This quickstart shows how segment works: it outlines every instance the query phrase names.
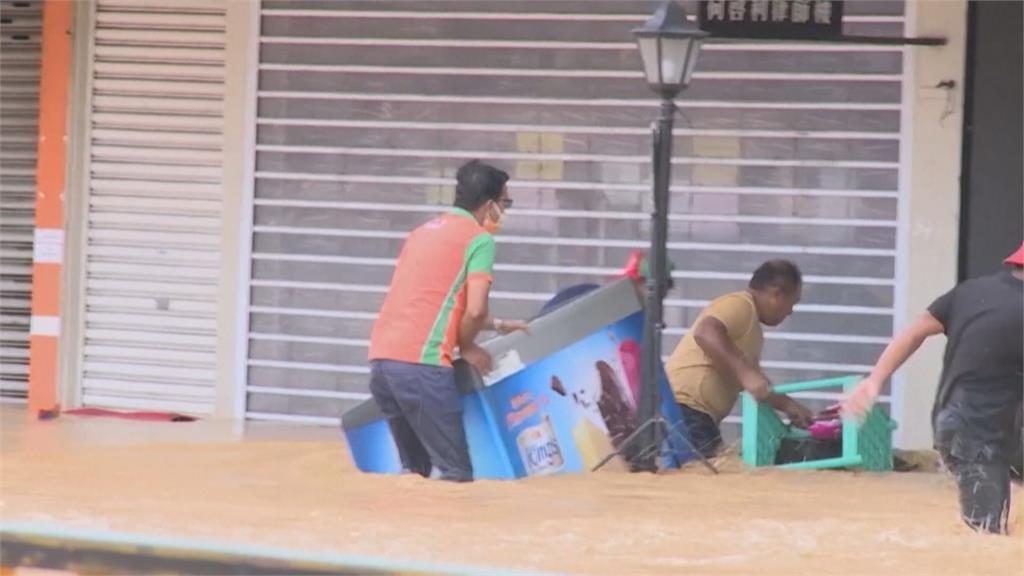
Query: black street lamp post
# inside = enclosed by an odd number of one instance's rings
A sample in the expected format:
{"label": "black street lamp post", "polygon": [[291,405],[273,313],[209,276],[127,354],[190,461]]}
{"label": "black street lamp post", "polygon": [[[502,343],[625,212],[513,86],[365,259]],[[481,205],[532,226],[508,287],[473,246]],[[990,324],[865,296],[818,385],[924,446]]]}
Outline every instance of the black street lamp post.
{"label": "black street lamp post", "polygon": [[653,209],[651,216],[650,268],[646,283],[646,299],[642,354],[641,387],[638,415],[642,436],[636,439],[640,445],[648,448],[640,452],[632,467],[636,470],[657,471],[657,459],[665,432],[663,425],[647,425],[658,418],[658,382],[663,325],[663,301],[668,281],[667,236],[671,177],[672,135],[675,107],[674,98],[687,87],[697,60],[701,45],[707,34],[686,18],[685,10],[673,2],[666,0],[643,26],[634,30],[648,85],[662,99],[659,118],[653,128]]}

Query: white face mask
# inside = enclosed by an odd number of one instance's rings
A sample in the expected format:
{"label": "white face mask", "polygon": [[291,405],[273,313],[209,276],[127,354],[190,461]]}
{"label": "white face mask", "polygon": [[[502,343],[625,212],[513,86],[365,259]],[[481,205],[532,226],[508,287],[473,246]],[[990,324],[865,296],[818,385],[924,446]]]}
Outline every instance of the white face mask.
{"label": "white face mask", "polygon": [[497,233],[501,226],[501,221],[504,213],[497,202],[492,201],[492,206],[483,222],[483,226],[489,233],[493,235]]}

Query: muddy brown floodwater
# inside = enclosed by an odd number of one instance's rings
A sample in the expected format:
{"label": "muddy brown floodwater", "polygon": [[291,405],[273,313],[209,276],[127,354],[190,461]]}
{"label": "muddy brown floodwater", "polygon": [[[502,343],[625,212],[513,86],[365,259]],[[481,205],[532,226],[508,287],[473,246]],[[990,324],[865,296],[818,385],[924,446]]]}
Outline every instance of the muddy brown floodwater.
{"label": "muddy brown floodwater", "polygon": [[80,528],[94,528],[443,563],[586,574],[662,574],[911,575],[1024,574],[1024,521],[1017,487],[1009,538],[971,534],[958,520],[955,489],[945,475],[934,473],[868,474],[828,471],[743,470],[736,460],[724,461],[724,473],[715,478],[697,468],[655,476],[616,472],[458,485],[427,481],[408,476],[379,476],[359,474],[350,464],[339,434],[336,430],[269,425],[236,426],[213,423],[145,423],[63,417],[51,422],[27,422],[20,409],[2,408],[1,518],[6,521],[45,521]]}

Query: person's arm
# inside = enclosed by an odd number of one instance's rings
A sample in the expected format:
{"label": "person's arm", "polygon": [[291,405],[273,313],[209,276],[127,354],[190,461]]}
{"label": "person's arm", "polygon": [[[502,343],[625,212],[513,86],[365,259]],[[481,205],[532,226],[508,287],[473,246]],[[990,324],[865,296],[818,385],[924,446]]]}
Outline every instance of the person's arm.
{"label": "person's arm", "polygon": [[486,375],[491,369],[492,359],[487,351],[475,344],[475,339],[479,332],[487,326],[488,320],[488,300],[491,281],[487,278],[473,278],[467,281],[467,304],[458,329],[459,349],[460,357],[471,364],[482,374]]}
{"label": "person's arm", "polygon": [[495,242],[491,234],[478,234],[467,248],[466,260],[467,276],[466,280],[467,306],[459,331],[459,340],[460,346],[473,344],[477,335],[483,330],[491,330],[505,335],[518,330],[527,330],[527,323],[519,320],[504,320],[491,317],[488,312],[489,292],[492,280],[492,273],[495,254]]}
{"label": "person's arm", "polygon": [[922,344],[928,337],[943,333],[944,327],[941,321],[934,314],[934,304],[933,309],[920,315],[897,335],[884,350],[868,377],[860,382],[842,404],[843,413],[860,419],[871,407],[880,392],[884,382],[890,378]]}
{"label": "person's arm", "polygon": [[694,329],[694,338],[698,346],[708,355],[717,371],[727,378],[733,378],[740,382],[743,386],[756,400],[761,401],[767,400],[770,394],[770,383],[758,369],[747,362],[728,334],[728,330],[725,324],[717,318],[709,316],[698,322]]}
{"label": "person's arm", "polygon": [[528,327],[527,323],[515,320],[503,320],[490,317],[488,311],[489,304],[490,278],[472,277],[467,282],[467,305],[458,329],[460,354],[463,359],[472,364],[484,375],[491,370],[491,359],[489,354],[482,348],[475,344],[475,339],[482,330],[493,330],[502,334],[507,334],[517,330],[527,331]]}
{"label": "person's arm", "polygon": [[724,323],[717,318],[708,316],[702,319],[694,329],[694,338],[698,345],[711,359],[714,366],[721,374],[735,378],[754,399],[786,414],[795,425],[805,427],[811,423],[813,415],[808,409],[786,395],[773,392],[770,382],[758,365],[749,363],[733,342]]}
{"label": "person's arm", "polygon": [[460,349],[474,344],[476,336],[484,329],[489,327],[488,302],[491,283],[489,279],[474,278],[467,281],[466,290],[466,307],[459,326],[458,333]]}
{"label": "person's arm", "polygon": [[458,340],[460,357],[474,366],[484,375],[491,369],[491,358],[487,352],[474,343],[479,332],[490,325],[488,305],[495,251],[494,237],[489,234],[481,233],[472,240],[466,250],[465,258],[466,272],[466,305],[458,329]]}
{"label": "person's arm", "polygon": [[782,393],[771,392],[766,402],[773,409],[786,414],[789,418],[792,424],[800,428],[806,428],[812,424],[814,420],[814,413],[805,406],[801,404],[791,397]]}
{"label": "person's arm", "polygon": [[485,323],[485,328],[496,332],[503,335],[518,331],[522,331],[527,332],[529,329],[528,322],[520,320],[500,319],[489,317]]}
{"label": "person's arm", "polygon": [[476,280],[467,283],[467,307],[459,327],[459,339],[460,357],[474,366],[481,374],[486,375],[492,369],[492,359],[489,353],[475,343],[476,336],[483,330],[492,330],[502,334],[507,334],[517,330],[528,331],[527,323],[515,320],[502,320],[493,318],[488,315],[488,305],[490,285],[490,281]]}

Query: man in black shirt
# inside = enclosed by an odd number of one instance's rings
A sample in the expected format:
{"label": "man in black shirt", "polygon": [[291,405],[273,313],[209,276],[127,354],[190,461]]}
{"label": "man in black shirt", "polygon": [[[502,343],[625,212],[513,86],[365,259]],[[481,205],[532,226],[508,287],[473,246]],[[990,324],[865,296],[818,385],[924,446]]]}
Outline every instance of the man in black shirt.
{"label": "man in black shirt", "polygon": [[885,382],[929,336],[945,333],[947,337],[942,376],[932,413],[935,446],[957,481],[963,520],[975,530],[1005,534],[1010,498],[1010,469],[1022,464],[1010,461],[1019,457],[1020,425],[1016,420],[1024,395],[1024,246],[1022,242],[1021,248],[1004,261],[1011,268],[993,275],[966,281],[937,299],[925,312],[896,336],[883,353],[869,376],[861,382],[844,402],[844,412],[860,418],[868,410]]}

